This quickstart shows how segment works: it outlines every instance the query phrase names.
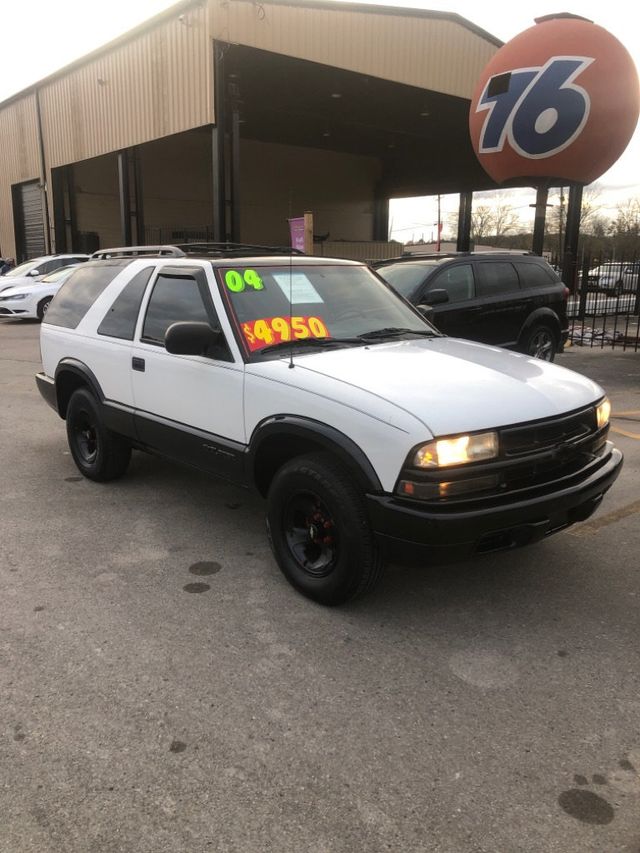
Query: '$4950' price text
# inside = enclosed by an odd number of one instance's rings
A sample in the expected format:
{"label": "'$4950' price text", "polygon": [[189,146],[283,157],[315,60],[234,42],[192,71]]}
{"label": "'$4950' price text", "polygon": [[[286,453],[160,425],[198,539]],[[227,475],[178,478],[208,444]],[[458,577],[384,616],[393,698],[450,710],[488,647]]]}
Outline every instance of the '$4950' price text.
{"label": "'$4950' price text", "polygon": [[304,339],[309,337],[318,338],[329,337],[329,332],[322,319],[314,316],[298,316],[286,317],[279,316],[270,318],[264,318],[242,323],[242,329],[249,351],[255,351],[269,345],[283,341]]}

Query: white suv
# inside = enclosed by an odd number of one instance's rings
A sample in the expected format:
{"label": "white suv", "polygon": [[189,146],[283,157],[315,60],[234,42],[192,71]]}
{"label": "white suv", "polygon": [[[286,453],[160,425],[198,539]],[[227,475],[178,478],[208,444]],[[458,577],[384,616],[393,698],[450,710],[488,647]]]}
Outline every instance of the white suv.
{"label": "white suv", "polygon": [[77,270],[55,296],[40,328],[43,371],[35,377],[42,395],[66,421],[70,452],[81,473],[92,480],[106,481],[124,474],[133,448],[153,451],[247,486],[254,486],[267,500],[267,523],[272,550],[284,575],[302,593],[325,604],[338,604],[370,588],[379,576],[385,559],[446,561],[530,543],[590,516],[620,472],[623,456],[607,441],[609,405],[600,386],[582,376],[522,354],[442,336],[362,263],[294,255],[189,256],[174,248],[172,257],[113,250]]}

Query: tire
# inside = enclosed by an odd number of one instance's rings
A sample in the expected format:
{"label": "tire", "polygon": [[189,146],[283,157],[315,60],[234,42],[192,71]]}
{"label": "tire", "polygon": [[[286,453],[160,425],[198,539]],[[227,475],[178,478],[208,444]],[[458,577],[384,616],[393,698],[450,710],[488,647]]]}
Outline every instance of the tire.
{"label": "tire", "polygon": [[292,459],[275,474],[268,493],[267,525],[271,547],[279,567],[291,585],[304,595],[324,605],[338,605],[363,594],[374,586],[382,575],[384,563],[368,521],[363,493],[345,470],[329,454],[317,453]]}
{"label": "tire", "polygon": [[89,479],[100,482],[116,479],[125,473],[131,457],[131,446],[124,438],[108,430],[102,421],[97,400],[87,388],[80,388],[73,393],[69,401],[66,414],[67,437],[70,451],[76,465],[82,474]]}
{"label": "tire", "polygon": [[521,351],[533,357],[550,362],[554,360],[558,348],[557,337],[553,330],[547,324],[535,324],[525,335],[522,342]]}
{"label": "tire", "polygon": [[40,321],[42,321],[46,313],[51,302],[53,297],[50,296],[45,298],[38,304],[37,309],[37,316]]}

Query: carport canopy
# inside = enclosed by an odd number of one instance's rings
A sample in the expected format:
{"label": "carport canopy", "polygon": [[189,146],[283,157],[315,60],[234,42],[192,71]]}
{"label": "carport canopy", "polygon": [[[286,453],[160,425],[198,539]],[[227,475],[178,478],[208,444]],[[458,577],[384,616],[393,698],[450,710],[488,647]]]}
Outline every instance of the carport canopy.
{"label": "carport canopy", "polygon": [[238,110],[240,138],[321,149],[377,158],[382,166],[378,195],[388,198],[489,189],[496,186],[481,167],[473,151],[468,131],[469,100],[281,54],[237,44],[221,44],[227,82],[227,110]]}

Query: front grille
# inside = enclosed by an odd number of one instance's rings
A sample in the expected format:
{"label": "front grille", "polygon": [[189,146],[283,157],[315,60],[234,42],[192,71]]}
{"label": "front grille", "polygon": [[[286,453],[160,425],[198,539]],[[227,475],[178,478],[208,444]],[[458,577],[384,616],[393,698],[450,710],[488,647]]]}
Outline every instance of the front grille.
{"label": "front grille", "polygon": [[0,315],[10,315],[14,312],[12,312],[8,309],[0,307]]}
{"label": "front grille", "polygon": [[[456,505],[472,507],[497,500],[508,501],[510,496],[538,492],[562,480],[567,481],[600,464],[605,452],[607,427],[598,429],[595,407],[591,407],[563,416],[499,429],[500,455],[495,460],[436,471],[417,469],[412,465],[415,448],[409,456],[398,483],[414,483],[414,494],[432,506]],[[488,483],[485,489],[475,488],[474,483]],[[402,492],[405,499],[409,493]]]}
{"label": "front grille", "polygon": [[573,444],[597,432],[596,412],[593,406],[571,415],[517,427],[503,429],[499,431],[502,456],[506,458],[512,458],[549,449]]}

